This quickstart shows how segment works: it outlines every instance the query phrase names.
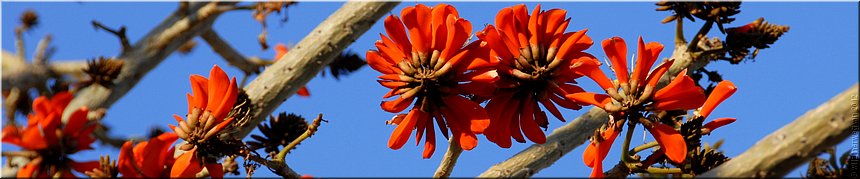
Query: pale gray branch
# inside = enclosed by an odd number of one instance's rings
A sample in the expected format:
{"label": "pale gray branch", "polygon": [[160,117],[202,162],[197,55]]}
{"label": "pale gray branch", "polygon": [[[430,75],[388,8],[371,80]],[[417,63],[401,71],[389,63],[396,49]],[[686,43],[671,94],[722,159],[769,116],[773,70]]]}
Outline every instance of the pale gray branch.
{"label": "pale gray branch", "polygon": [[230,44],[223,40],[214,29],[209,29],[208,31],[204,32],[201,36],[210,46],[212,50],[221,56],[231,65],[236,67],[240,69],[247,74],[259,73],[260,66],[250,61],[244,56],[233,48]]}
{"label": "pale gray branch", "polygon": [[254,80],[244,88],[253,104],[251,121],[243,124],[239,130],[238,137],[244,137],[254,129],[258,124],[264,120],[282,103],[297,91],[304,86],[349,45],[365,32],[384,15],[390,12],[399,2],[361,2],[349,1],[315,28],[288,53],[275,63],[267,68]]}
{"label": "pale gray branch", "polygon": [[[132,46],[129,50],[124,51],[115,59],[124,60],[124,65],[112,88],[106,88],[99,85],[92,85],[82,89],[78,92],[76,97],[69,105],[64,112],[63,120],[66,121],[72,110],[85,106],[89,107],[90,109],[107,108],[126,94],[134,86],[152,69],[186,42],[210,29],[214,21],[222,12],[217,10],[218,3],[214,2],[204,3],[198,3],[196,2],[191,4],[188,10],[189,14],[178,14],[182,12],[177,11],[170,15],[165,20]],[[223,2],[221,3],[234,4],[238,2]]]}
{"label": "pale gray branch", "polygon": [[769,178],[783,177],[797,167],[805,163],[826,149],[839,143],[847,138],[852,133],[852,123],[858,119],[858,83],[854,85],[814,109],[810,110],[789,124],[772,133],[759,141],[745,152],[725,163],[699,176],[705,178],[727,177],[738,178],[744,177]]}

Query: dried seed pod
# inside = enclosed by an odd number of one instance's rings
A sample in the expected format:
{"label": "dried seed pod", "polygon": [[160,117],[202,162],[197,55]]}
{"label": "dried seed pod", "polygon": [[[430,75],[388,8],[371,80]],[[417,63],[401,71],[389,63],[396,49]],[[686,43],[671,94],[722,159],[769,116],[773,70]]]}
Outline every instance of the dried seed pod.
{"label": "dried seed pod", "polygon": [[35,11],[30,9],[31,10],[27,10],[21,14],[20,20],[21,22],[22,28],[26,30],[26,29],[30,29],[38,25],[38,16]]}
{"label": "dried seed pod", "polygon": [[[737,64],[748,56],[752,60],[755,56],[760,49],[766,49],[777,40],[785,33],[789,30],[789,26],[770,24],[762,18],[760,18],[752,22],[743,26],[727,29],[726,46],[727,47],[729,58],[723,58],[728,60],[733,64]],[[751,55],[750,53],[750,48],[755,48]]]}

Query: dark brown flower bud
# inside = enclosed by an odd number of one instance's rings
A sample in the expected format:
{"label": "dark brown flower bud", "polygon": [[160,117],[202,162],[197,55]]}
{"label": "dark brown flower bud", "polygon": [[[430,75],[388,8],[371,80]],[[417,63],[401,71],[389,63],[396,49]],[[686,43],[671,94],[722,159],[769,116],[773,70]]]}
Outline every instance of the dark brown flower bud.
{"label": "dark brown flower bud", "polygon": [[93,84],[98,84],[107,88],[113,87],[113,80],[117,78],[123,66],[124,62],[123,61],[102,57],[98,57],[100,58],[88,61],[87,69],[84,69],[84,72],[91,78],[82,82],[84,84],[81,86],[87,86]]}
{"label": "dark brown flower bud", "polygon": [[38,16],[35,11],[31,10],[25,10],[27,11],[23,12],[20,18],[21,23],[23,28],[25,29],[29,29],[38,25]]}

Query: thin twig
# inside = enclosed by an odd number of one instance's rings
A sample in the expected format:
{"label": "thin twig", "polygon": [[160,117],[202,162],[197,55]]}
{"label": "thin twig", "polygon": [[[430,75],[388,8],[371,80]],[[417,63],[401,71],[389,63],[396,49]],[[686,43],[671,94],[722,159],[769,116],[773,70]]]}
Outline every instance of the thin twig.
{"label": "thin twig", "polygon": [[649,149],[660,145],[659,144],[657,141],[653,141],[648,143],[632,148],[629,153],[631,154],[635,154],[644,150]]}
{"label": "thin twig", "polygon": [[701,39],[706,37],[707,34],[713,26],[714,22],[713,20],[709,20],[705,22],[705,23],[687,46],[687,51],[690,52],[694,52],[698,50],[698,44]]}
{"label": "thin twig", "polygon": [[[15,39],[16,54],[19,58],[15,62],[25,63],[24,58],[25,60],[25,46],[23,37],[23,33],[24,29],[22,27],[18,27],[15,29],[15,33],[16,41]],[[7,60],[9,59],[5,59],[3,60]]]}
{"label": "thin twig", "polygon": [[433,178],[448,178],[453,171],[453,169],[460,155],[462,154],[463,150],[460,146],[458,141],[453,138],[449,138],[449,147],[435,173],[434,174]]}
{"label": "thin twig", "polygon": [[47,59],[46,55],[48,50],[49,45],[52,39],[52,35],[48,34],[39,41],[37,45],[36,51],[34,52],[33,59],[33,64],[38,65],[43,65],[47,64]]}
{"label": "thin twig", "polygon": [[202,34],[201,33],[201,37],[209,44],[212,49],[231,65],[236,67],[240,69],[247,74],[254,74],[259,73],[259,69],[261,66],[253,63],[248,60],[240,53],[236,50],[228,43],[220,37],[220,35],[212,29],[210,29]]}
{"label": "thin twig", "polygon": [[288,153],[300,143],[306,139],[314,135],[320,125],[322,121],[326,121],[322,119],[322,114],[320,113],[312,122],[308,127],[306,131],[301,135],[286,146],[279,152],[273,160],[276,161],[284,161],[284,159],[287,153]]}
{"label": "thin twig", "polygon": [[17,157],[34,158],[40,155],[39,154],[35,152],[31,151],[4,151],[3,153],[2,151],[2,156],[7,157]]}
{"label": "thin twig", "polygon": [[115,30],[108,27],[93,19],[92,24],[96,29],[102,29],[111,33],[117,36],[119,39],[121,43],[123,51],[126,52],[130,50],[131,46],[127,37],[126,32],[126,28],[125,26],[121,26],[119,30]]}

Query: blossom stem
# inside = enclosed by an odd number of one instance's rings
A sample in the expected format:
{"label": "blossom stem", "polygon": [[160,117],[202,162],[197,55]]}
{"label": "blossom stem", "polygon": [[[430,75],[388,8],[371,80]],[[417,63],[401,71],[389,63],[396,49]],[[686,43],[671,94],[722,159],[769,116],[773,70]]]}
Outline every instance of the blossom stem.
{"label": "blossom stem", "polygon": [[644,150],[649,149],[655,147],[659,145],[660,144],[656,142],[658,141],[654,141],[647,143],[633,148],[633,149],[628,152],[631,154],[635,154]]}
{"label": "blossom stem", "polygon": [[683,25],[683,18],[676,18],[676,26],[675,39],[675,43],[679,45],[680,44],[685,44],[687,43],[685,37],[684,38]]}
{"label": "blossom stem", "polygon": [[629,121],[628,124],[628,128],[625,137],[622,147],[622,153],[621,158],[622,162],[627,163],[631,162],[630,161],[630,155],[628,152],[633,133],[634,130],[636,125],[633,121]]}
{"label": "blossom stem", "polygon": [[714,21],[712,20],[708,20],[702,27],[687,46],[687,51],[689,52],[693,52],[697,50],[698,45],[699,41],[703,38],[705,38],[706,35],[710,30],[714,23]]}
{"label": "blossom stem", "polygon": [[458,140],[454,140],[453,137],[449,139],[449,145],[448,149],[443,158],[439,166],[434,174],[434,178],[448,178],[452,172],[455,165],[459,157],[463,151],[459,144]]}
{"label": "blossom stem", "polygon": [[308,138],[313,135],[317,131],[319,126],[323,120],[322,119],[322,115],[321,113],[316,117],[318,118],[314,119],[312,123],[302,135],[295,139],[281,150],[276,156],[273,160],[276,161],[280,162],[284,162],[284,159],[287,153],[304,140]]}

